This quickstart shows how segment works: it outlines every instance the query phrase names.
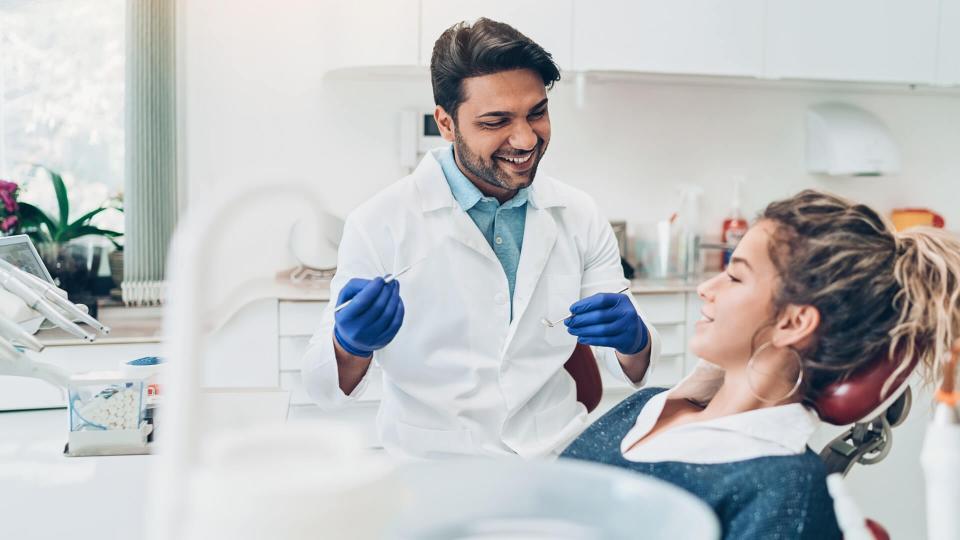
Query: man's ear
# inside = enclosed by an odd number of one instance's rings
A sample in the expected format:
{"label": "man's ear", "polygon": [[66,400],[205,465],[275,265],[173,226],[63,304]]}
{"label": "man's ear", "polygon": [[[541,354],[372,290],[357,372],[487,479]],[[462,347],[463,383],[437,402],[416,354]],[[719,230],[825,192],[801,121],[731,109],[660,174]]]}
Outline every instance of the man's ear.
{"label": "man's ear", "polygon": [[442,137],[449,142],[453,142],[455,139],[455,125],[453,117],[444,110],[442,106],[436,105],[434,113],[434,118]]}
{"label": "man's ear", "polygon": [[820,325],[821,317],[818,309],[811,305],[788,305],[778,320],[771,338],[774,345],[781,348],[788,346],[801,350],[807,347],[813,339],[816,332]]}

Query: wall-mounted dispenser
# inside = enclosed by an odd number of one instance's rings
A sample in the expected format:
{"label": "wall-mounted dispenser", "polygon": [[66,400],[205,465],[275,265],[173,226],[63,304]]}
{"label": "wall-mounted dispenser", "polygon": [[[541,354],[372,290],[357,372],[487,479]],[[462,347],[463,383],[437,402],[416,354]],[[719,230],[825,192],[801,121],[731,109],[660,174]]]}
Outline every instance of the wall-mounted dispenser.
{"label": "wall-mounted dispenser", "polygon": [[877,176],[898,173],[900,165],[899,153],[888,129],[877,117],[862,109],[843,103],[823,103],[811,107],[806,114],[806,132],[807,140],[806,159],[808,172],[836,176]]}
{"label": "wall-mounted dispenser", "polygon": [[423,112],[415,110],[402,110],[400,117],[400,165],[408,172],[412,172],[416,167],[423,156],[429,151],[445,144],[435,120],[432,112]]}

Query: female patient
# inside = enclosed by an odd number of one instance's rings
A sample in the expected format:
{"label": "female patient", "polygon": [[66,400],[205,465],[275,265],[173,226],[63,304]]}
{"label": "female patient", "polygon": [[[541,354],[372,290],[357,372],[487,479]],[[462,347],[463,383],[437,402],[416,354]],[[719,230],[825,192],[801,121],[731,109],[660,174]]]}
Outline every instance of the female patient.
{"label": "female patient", "polygon": [[[960,331],[960,241],[943,232],[929,229],[892,233],[872,209],[814,191],[808,191],[769,205],[738,246],[726,271],[697,287],[704,306],[689,348],[704,361],[672,390],[650,388],[639,391],[597,421],[565,450],[562,456],[611,464],[658,477],[688,490],[709,503],[720,518],[725,538],[836,538],[840,536],[825,483],[825,468],[806,443],[820,422],[811,405],[826,386],[867,363],[895,357],[903,370],[917,356],[928,373]],[[574,317],[568,325],[593,324]]]}

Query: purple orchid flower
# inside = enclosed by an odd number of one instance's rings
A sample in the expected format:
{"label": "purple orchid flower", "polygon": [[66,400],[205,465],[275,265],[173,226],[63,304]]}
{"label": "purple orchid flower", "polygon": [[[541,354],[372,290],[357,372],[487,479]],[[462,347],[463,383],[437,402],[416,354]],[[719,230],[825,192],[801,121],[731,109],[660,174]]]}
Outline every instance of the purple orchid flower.
{"label": "purple orchid flower", "polygon": [[11,215],[4,218],[0,222],[0,231],[4,232],[4,233],[8,232],[16,226],[18,222],[18,216],[14,215]]}

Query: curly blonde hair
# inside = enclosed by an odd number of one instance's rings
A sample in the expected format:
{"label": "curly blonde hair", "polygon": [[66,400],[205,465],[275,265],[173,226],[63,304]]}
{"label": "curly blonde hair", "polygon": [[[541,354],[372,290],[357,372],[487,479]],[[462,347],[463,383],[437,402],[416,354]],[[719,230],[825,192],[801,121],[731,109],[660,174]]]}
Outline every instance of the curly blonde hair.
{"label": "curly blonde hair", "polygon": [[885,361],[898,362],[897,369],[882,391],[885,396],[893,380],[917,358],[927,380],[932,382],[938,375],[939,365],[954,339],[960,336],[960,239],[941,229],[916,228],[897,234],[882,217],[870,207],[814,190],[805,190],[792,197],[771,203],[761,214],[761,219],[772,221],[777,226],[770,244],[770,255],[779,274],[779,283],[773,302],[775,313],[779,314],[787,305],[811,305],[819,310],[821,321],[811,345],[801,352],[804,359],[805,400],[813,400],[829,384],[872,362]]}

